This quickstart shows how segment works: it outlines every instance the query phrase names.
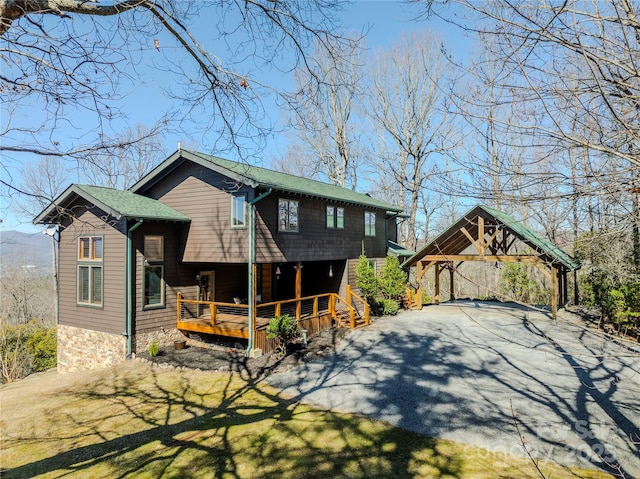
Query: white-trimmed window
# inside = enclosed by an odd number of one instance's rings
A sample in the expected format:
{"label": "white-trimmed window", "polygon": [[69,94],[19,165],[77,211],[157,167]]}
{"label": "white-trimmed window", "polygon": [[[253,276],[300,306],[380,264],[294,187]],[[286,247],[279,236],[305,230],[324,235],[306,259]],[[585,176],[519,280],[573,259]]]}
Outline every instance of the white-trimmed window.
{"label": "white-trimmed window", "polygon": [[330,205],[327,205],[326,210],[326,224],[327,228],[331,228],[344,229],[344,208]]}
{"label": "white-trimmed window", "polygon": [[96,306],[102,306],[103,302],[103,236],[79,236],[78,241],[77,270],[77,303],[81,305]]}
{"label": "white-trimmed window", "polygon": [[298,213],[298,201],[286,199],[279,199],[278,206],[278,230],[282,232],[299,232]]}
{"label": "white-trimmed window", "polygon": [[246,196],[243,194],[237,194],[232,196],[231,219],[231,224],[232,228],[241,228],[246,227]]}
{"label": "white-trimmed window", "polygon": [[164,262],[164,237],[160,235],[144,235],[144,251],[143,294],[143,309],[149,309],[165,306]]}
{"label": "white-trimmed window", "polygon": [[376,235],[376,212],[365,211],[364,216],[364,235],[372,237]]}

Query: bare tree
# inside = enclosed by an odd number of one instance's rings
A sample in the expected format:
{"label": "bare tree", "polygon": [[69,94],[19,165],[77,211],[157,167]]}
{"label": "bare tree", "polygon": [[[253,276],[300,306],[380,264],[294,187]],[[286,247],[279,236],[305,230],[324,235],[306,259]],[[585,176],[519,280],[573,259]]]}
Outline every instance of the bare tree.
{"label": "bare tree", "polygon": [[[476,16],[461,27],[494,38],[488,45],[494,49],[495,56],[503,58],[511,81],[518,75],[521,84],[513,86],[524,93],[517,98],[521,102],[525,97],[544,107],[535,125],[522,123],[518,126],[561,143],[587,147],[631,163],[640,164],[636,150],[629,151],[628,144],[638,144],[640,137],[638,114],[640,110],[640,21],[635,3],[628,0],[611,0],[596,2],[565,1],[559,4],[545,3],[480,2],[461,0],[457,3]],[[431,12],[439,13],[433,0],[423,2]],[[565,108],[567,104],[573,104],[580,114]],[[583,128],[575,128],[576,120],[582,124]]]}
{"label": "bare tree", "polygon": [[22,169],[22,180],[20,186],[21,191],[29,192],[29,194],[17,197],[14,207],[16,211],[27,216],[32,217],[51,203],[68,185],[74,175],[68,170],[69,165],[63,161],[63,159],[58,157],[44,156],[33,162],[26,163]]}
{"label": "bare tree", "polygon": [[[481,161],[465,167],[474,181],[462,182],[457,191],[483,194],[467,185],[487,185],[499,175],[507,181],[501,185],[504,197],[522,208],[521,217],[558,244],[575,252],[583,262],[581,276],[592,291],[595,304],[602,304],[609,290],[640,278],[640,207],[637,169],[640,162],[638,139],[640,131],[640,25],[637,2],[612,0],[596,2],[567,1],[558,3],[482,2],[458,0],[452,11],[437,1],[421,1],[427,8],[427,13],[434,13],[476,35],[488,50],[488,57],[499,63],[489,89],[480,89],[487,101],[473,102],[466,98],[460,102],[460,112],[471,117],[476,125],[494,125],[491,144],[502,158],[499,162]],[[478,74],[478,65],[474,64],[469,70]],[[494,115],[497,110],[513,114]],[[503,188],[509,182],[518,188]],[[470,151],[480,151],[476,145]]]}
{"label": "bare tree", "polygon": [[124,145],[116,148],[95,151],[88,155],[88,161],[79,164],[80,176],[92,184],[116,188],[125,189],[129,187],[145,175],[165,157],[163,146],[158,137],[158,131],[154,131],[138,123],[134,128],[128,129],[120,136],[121,140],[115,139],[114,143]]}
{"label": "bare tree", "polygon": [[367,116],[377,137],[372,157],[380,158],[377,169],[377,184],[382,194],[387,194],[387,199],[402,207],[409,217],[401,231],[402,241],[407,247],[415,249],[420,234],[416,231],[416,223],[422,208],[420,204],[422,190],[429,187],[429,178],[441,173],[436,168],[436,158],[455,146],[456,139],[450,124],[445,102],[449,81],[446,61],[441,51],[441,39],[429,32],[404,37],[388,50],[377,52],[369,67],[371,88],[369,96],[365,100]]}
{"label": "bare tree", "polygon": [[271,166],[274,170],[293,175],[315,179],[322,180],[323,176],[317,168],[319,167],[318,163],[312,161],[313,159],[309,157],[309,149],[308,145],[295,142],[288,144],[284,154],[272,155],[271,162]]}
{"label": "bare tree", "polygon": [[[298,66],[306,67],[306,52],[310,46],[335,44],[340,40],[332,35],[333,23],[330,13],[341,0],[218,0],[210,3],[162,0],[126,0],[111,2],[72,0],[2,0],[0,4],[0,60],[3,66],[0,76],[0,91],[3,103],[3,120],[0,132],[0,150],[3,155],[3,195],[20,192],[14,179],[23,154],[58,157],[83,161],[97,151],[113,151],[134,145],[140,138],[123,138],[118,134],[128,125],[119,108],[123,99],[145,79],[143,71],[151,66],[171,77],[166,92],[172,100],[167,106],[167,113],[151,130],[156,130],[189,119],[190,133],[205,131],[218,148],[233,148],[244,158],[261,145],[270,130],[262,100],[272,93],[281,93],[280,89],[260,82],[261,75],[271,67],[287,72]],[[207,21],[207,39],[195,37],[196,23]],[[286,48],[294,59],[288,62],[282,54]]]}
{"label": "bare tree", "polygon": [[296,149],[303,149],[307,151],[307,163],[310,171],[318,173],[333,184],[356,189],[360,149],[356,114],[354,104],[359,94],[362,73],[359,59],[361,55],[358,38],[345,43],[335,43],[328,51],[320,45],[314,57],[308,61],[312,70],[298,70],[295,75],[297,92],[291,104],[291,120],[296,132]]}
{"label": "bare tree", "polygon": [[50,306],[54,304],[55,293],[48,276],[44,275],[28,265],[28,260],[25,259],[20,267],[18,262],[6,266],[0,280],[0,319],[10,324],[24,324],[33,319],[52,324],[55,323],[55,309]]}

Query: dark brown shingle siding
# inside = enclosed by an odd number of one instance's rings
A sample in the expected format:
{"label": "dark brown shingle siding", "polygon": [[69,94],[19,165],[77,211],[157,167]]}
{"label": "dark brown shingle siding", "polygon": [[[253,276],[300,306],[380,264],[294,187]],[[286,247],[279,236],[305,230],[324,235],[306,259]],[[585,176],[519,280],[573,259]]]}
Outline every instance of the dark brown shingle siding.
{"label": "dark brown shingle siding", "polygon": [[[64,325],[117,334],[122,333],[125,329],[125,302],[126,298],[125,283],[126,236],[119,230],[123,228],[123,222],[106,223],[99,218],[104,212],[85,212],[79,212],[75,222],[60,233],[60,261],[59,322]],[[77,305],[76,284],[77,272],[77,239],[78,235],[103,235],[104,258],[103,265],[103,308]]]}

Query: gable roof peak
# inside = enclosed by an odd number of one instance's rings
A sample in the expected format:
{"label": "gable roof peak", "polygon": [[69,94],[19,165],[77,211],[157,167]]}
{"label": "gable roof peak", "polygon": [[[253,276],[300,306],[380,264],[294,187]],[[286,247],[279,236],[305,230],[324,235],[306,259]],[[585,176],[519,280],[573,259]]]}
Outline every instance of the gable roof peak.
{"label": "gable roof peak", "polygon": [[108,187],[78,184],[72,184],[33,220],[33,224],[53,224],[60,221],[66,209],[76,201],[81,198],[114,217],[119,219],[123,217],[132,218],[165,221],[186,222],[190,221],[189,217],[157,200],[140,195],[128,190],[121,190]]}
{"label": "gable roof peak", "polygon": [[173,170],[185,160],[191,161],[254,188],[271,189],[285,193],[320,198],[327,200],[355,204],[386,211],[401,212],[402,209],[364,193],[358,192],[345,187],[334,185],[310,178],[302,177],[240,162],[229,160],[199,152],[181,149],[175,152],[166,160],[133,186],[130,190],[137,192],[149,187]]}
{"label": "gable roof peak", "polygon": [[479,216],[496,220],[495,227],[503,228],[533,249],[549,263],[555,263],[570,271],[578,270],[581,266],[579,262],[559,247],[518,221],[509,214],[485,205],[479,204],[472,208],[454,222],[450,226],[422,248],[403,265],[412,266],[427,254],[447,256],[457,254],[471,244],[462,232],[462,226],[467,227]]}

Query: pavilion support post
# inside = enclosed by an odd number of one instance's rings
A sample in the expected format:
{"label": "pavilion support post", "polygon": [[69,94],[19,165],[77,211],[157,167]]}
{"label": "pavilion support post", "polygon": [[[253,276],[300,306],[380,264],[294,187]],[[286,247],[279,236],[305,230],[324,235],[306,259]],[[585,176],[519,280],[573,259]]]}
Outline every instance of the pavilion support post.
{"label": "pavilion support post", "polygon": [[423,307],[423,284],[422,284],[424,273],[424,266],[422,262],[418,261],[416,265],[417,266],[416,277],[418,285],[414,302],[419,310]]}
{"label": "pavilion support post", "polygon": [[454,270],[453,266],[449,269],[450,277],[450,300],[452,301],[456,299],[455,297],[454,282]]}
{"label": "pavilion support post", "polygon": [[559,289],[558,286],[558,271],[555,267],[551,267],[551,311],[553,319],[557,319]]}
{"label": "pavilion support post", "polygon": [[568,294],[568,288],[567,271],[563,269],[562,271],[563,283],[563,298],[562,302],[563,306],[565,306],[569,303]]}
{"label": "pavilion support post", "polygon": [[434,304],[438,305],[440,301],[440,264],[436,262],[435,267],[435,287]]}

